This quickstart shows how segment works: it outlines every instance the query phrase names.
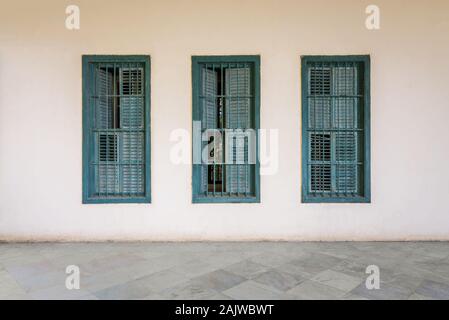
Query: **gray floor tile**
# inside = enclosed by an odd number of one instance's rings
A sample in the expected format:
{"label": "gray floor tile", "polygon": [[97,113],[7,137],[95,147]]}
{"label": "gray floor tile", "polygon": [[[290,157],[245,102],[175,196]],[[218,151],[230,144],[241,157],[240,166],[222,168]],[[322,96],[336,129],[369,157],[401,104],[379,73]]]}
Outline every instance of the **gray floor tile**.
{"label": "gray floor tile", "polygon": [[187,262],[186,263],[180,264],[168,270],[184,275],[186,277],[194,277],[208,273],[217,269],[217,267],[218,266],[209,264],[207,261],[195,260],[191,260]]}
{"label": "gray floor tile", "polygon": [[203,284],[195,282],[190,280],[188,281],[162,291],[160,294],[164,299],[177,300],[197,300],[206,299],[211,296],[218,294],[219,292],[208,287]]}
{"label": "gray floor tile", "polygon": [[170,270],[162,270],[164,271],[157,272],[150,275],[139,278],[134,281],[138,282],[143,283],[150,288],[155,292],[160,292],[168,288],[183,282],[187,281],[188,279],[187,277],[181,274],[174,272]]}
{"label": "gray floor tile", "polygon": [[297,286],[287,291],[287,293],[296,297],[299,299],[310,300],[334,300],[341,299],[345,294],[345,292],[316,282],[314,281],[308,280],[301,283]]}
{"label": "gray floor tile", "polygon": [[414,292],[422,282],[424,279],[422,275],[416,275],[411,272],[406,272],[400,269],[395,268],[394,270],[380,269],[380,278],[382,283],[390,285],[404,288],[412,292]]}
{"label": "gray floor tile", "polygon": [[119,253],[121,254],[113,254],[106,256],[93,259],[83,264],[79,265],[81,271],[85,274],[91,274],[95,273],[108,272],[112,270],[121,268],[126,267],[147,261],[147,260],[141,257],[131,254]]}
{"label": "gray floor tile", "polygon": [[[412,243],[413,245],[413,252],[416,253],[431,257],[437,258],[438,259],[442,259],[449,258],[449,247],[447,242],[442,241],[440,242],[416,242]],[[402,243],[398,243],[398,247],[409,247],[404,245],[403,241]]]}
{"label": "gray floor tile", "polygon": [[[41,260],[30,263],[26,263],[24,264],[20,263],[6,264],[5,267],[8,273],[12,275],[16,279],[23,279],[40,275],[46,273],[50,272],[55,271],[55,267],[49,260],[40,258]],[[59,269],[63,272],[65,272],[65,269]]]}
{"label": "gray floor tile", "polygon": [[449,258],[445,258],[447,259],[439,260],[436,264],[434,269],[434,273],[449,280]]}
{"label": "gray floor tile", "polygon": [[192,279],[192,283],[200,285],[203,287],[210,288],[219,292],[226,290],[237,285],[242,282],[248,280],[243,277],[224,270],[217,270],[212,272],[211,272],[198,277]]}
{"label": "gray floor tile", "polygon": [[346,259],[343,260],[333,267],[330,269],[353,277],[354,277],[362,279],[366,279],[367,275],[366,273],[366,269],[368,265]]}
{"label": "gray floor tile", "polygon": [[205,300],[233,300],[232,298],[222,293],[219,293],[212,296],[208,296],[210,297],[205,298]]}
{"label": "gray floor tile", "polygon": [[285,299],[289,296],[284,293],[258,283],[251,280],[248,280],[238,285],[223,292],[225,295],[230,297],[234,299],[247,300],[253,300],[251,299],[260,300],[270,300]]}
{"label": "gray floor tile", "polygon": [[142,299],[143,300],[164,300],[167,298],[164,298],[161,294],[155,293],[151,293],[151,294]]}
{"label": "gray floor tile", "polygon": [[40,274],[32,275],[33,276],[14,278],[17,282],[27,293],[32,291],[39,290],[65,284],[66,278],[67,276],[64,269],[59,271],[53,271]]}
{"label": "gray floor tile", "polygon": [[101,291],[94,292],[94,295],[100,299],[105,300],[114,300],[137,299],[142,299],[153,293],[152,289],[145,284],[139,281],[131,281],[126,283],[121,284],[101,290]]}
{"label": "gray floor tile", "polygon": [[157,294],[162,291],[177,284],[181,283],[187,280],[183,275],[167,270],[163,270],[140,278],[95,292],[95,296],[101,299],[144,299],[152,294]]}
{"label": "gray floor tile", "polygon": [[350,293],[345,294],[342,298],[342,300],[370,300],[367,298],[363,297]]}
{"label": "gray floor tile", "polygon": [[433,298],[424,296],[416,293],[414,293],[407,299],[410,300],[434,300]]}
{"label": "gray floor tile", "polygon": [[311,280],[315,281],[328,286],[341,290],[345,292],[348,292],[355,288],[363,281],[359,278],[347,275],[346,274],[331,270],[326,270],[314,276]]}
{"label": "gray floor tile", "polygon": [[299,259],[293,260],[288,263],[297,266],[298,270],[303,272],[308,275],[313,276],[323,271],[331,268],[335,266],[340,263],[342,259],[324,254],[316,253],[310,253],[300,257]]}
{"label": "gray floor tile", "polygon": [[84,275],[81,269],[81,287],[90,291],[93,292],[99,291],[113,286],[121,284],[161,271],[162,267],[158,265],[155,265],[153,262],[149,261],[145,263],[140,263],[135,265],[131,265],[126,268],[115,269],[107,272],[100,272],[93,274],[88,275]]}
{"label": "gray floor tile", "polygon": [[63,285],[58,285],[56,286],[32,291],[28,294],[31,299],[40,300],[78,300],[93,299],[97,298],[89,292],[85,290],[79,289],[75,289],[69,290]]}
{"label": "gray floor tile", "polygon": [[300,265],[288,263],[277,267],[276,268],[277,271],[283,272],[297,276],[305,279],[309,279],[314,275],[312,275],[308,272],[304,271],[304,268]]}
{"label": "gray floor tile", "polygon": [[380,289],[372,289],[370,290],[366,288],[365,282],[362,282],[359,286],[352,290],[351,293],[371,300],[403,300],[407,299],[413,292],[408,289],[398,286],[387,284],[380,282]]}
{"label": "gray floor tile", "polygon": [[430,297],[434,299],[445,299],[445,300],[449,299],[449,285],[443,283],[433,282],[435,281],[424,280],[421,284],[416,291],[417,294],[427,297]]}
{"label": "gray floor tile", "polygon": [[250,260],[244,260],[244,261],[234,264],[224,268],[225,270],[230,272],[244,277],[248,279],[251,279],[256,277],[269,269],[268,267],[254,262]]}
{"label": "gray floor tile", "polygon": [[[167,242],[125,242],[121,243],[14,243],[0,244],[0,299],[95,299],[99,298],[148,299],[253,299],[257,298],[284,299],[448,299],[449,283],[449,244],[445,242],[198,242],[173,243]],[[65,269],[70,263],[81,267],[81,289],[76,291],[65,290]],[[366,268],[370,264],[380,266],[381,290],[366,290],[364,283],[367,277]]]}
{"label": "gray floor tile", "polygon": [[299,275],[290,274],[282,271],[275,270],[277,269],[273,269],[268,271],[261,274],[253,279],[254,281],[267,286],[275,289],[284,292],[296,286],[301,282],[307,280]]}
{"label": "gray floor tile", "polygon": [[10,274],[3,270],[1,271],[0,272],[0,300],[12,299],[12,300],[16,299],[20,300],[21,299],[29,299],[29,298],[26,294],[26,292],[17,282]]}
{"label": "gray floor tile", "polygon": [[271,252],[266,252],[268,253],[263,253],[255,256],[249,259],[250,261],[269,267],[277,267],[284,264],[288,263],[296,258],[296,259],[299,257],[295,257],[287,255]]}

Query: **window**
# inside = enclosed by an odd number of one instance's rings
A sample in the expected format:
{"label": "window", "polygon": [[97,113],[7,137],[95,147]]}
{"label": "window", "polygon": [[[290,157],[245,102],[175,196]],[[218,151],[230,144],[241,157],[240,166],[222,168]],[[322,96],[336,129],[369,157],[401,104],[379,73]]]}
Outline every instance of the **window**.
{"label": "window", "polygon": [[303,176],[302,191],[303,202],[370,202],[370,56],[307,56],[302,58],[302,172]]}
{"label": "window", "polygon": [[83,56],[83,203],[115,203],[150,202],[150,58],[146,56]]}
{"label": "window", "polygon": [[193,97],[193,203],[228,202],[260,202],[260,193],[258,151],[258,137],[257,132],[259,125],[260,60],[259,56],[207,56],[207,57],[192,57]]}

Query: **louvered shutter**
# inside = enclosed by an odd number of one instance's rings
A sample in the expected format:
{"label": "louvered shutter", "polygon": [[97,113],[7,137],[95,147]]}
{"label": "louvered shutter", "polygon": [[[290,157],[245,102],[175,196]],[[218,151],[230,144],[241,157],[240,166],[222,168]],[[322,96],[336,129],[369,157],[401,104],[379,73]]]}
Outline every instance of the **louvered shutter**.
{"label": "louvered shutter", "polygon": [[[225,110],[226,128],[231,129],[244,129],[251,128],[251,105],[249,97],[251,93],[250,78],[250,68],[246,67],[240,68],[229,68],[225,70],[226,105]],[[226,145],[225,149],[227,154],[226,159],[233,159],[234,163],[226,165],[226,191],[230,193],[250,193],[250,166],[248,163],[248,137],[246,133],[233,131],[233,140],[230,146]]]}
{"label": "louvered shutter", "polygon": [[307,101],[308,115],[308,148],[309,152],[308,177],[309,192],[316,196],[351,196],[359,194],[359,151],[360,131],[358,125],[358,121],[360,102],[358,83],[359,83],[358,65],[351,63],[310,63],[308,70],[308,85],[309,89]]}
{"label": "louvered shutter", "polygon": [[312,160],[310,179],[310,187],[312,192],[331,192],[331,135],[328,133],[311,133],[310,138],[311,162]]}
{"label": "louvered shutter", "polygon": [[[205,68],[202,68],[202,97],[203,95],[202,104],[202,130],[213,129],[217,128],[217,82],[218,76],[216,71]],[[209,165],[204,163],[203,163],[201,167],[201,192],[208,192],[208,175]],[[208,163],[211,159],[214,151],[213,144],[208,147],[207,146],[209,141],[202,141],[203,150],[207,147],[208,149]]]}
{"label": "louvered shutter", "polygon": [[83,203],[139,203],[151,201],[150,172],[150,149],[149,112],[150,108],[149,91],[150,58],[146,56],[83,56]]}
{"label": "louvered shutter", "polygon": [[357,82],[357,68],[354,66],[336,66],[333,70],[333,81],[332,90],[335,97],[334,104],[334,127],[338,130],[335,134],[335,191],[338,193],[357,193],[357,131],[354,130],[357,124],[356,119],[356,114],[358,106],[358,99],[353,97],[358,93]]}
{"label": "louvered shutter", "polygon": [[112,128],[113,116],[113,101],[110,97],[113,93],[113,72],[112,67],[109,71],[106,67],[96,67],[95,70],[96,91],[95,95],[96,95],[95,99],[96,103],[95,110],[95,117],[96,121],[95,126],[98,129],[107,129]]}
{"label": "louvered shutter", "polygon": [[113,128],[114,115],[112,94],[114,86],[113,81],[113,69],[106,67],[97,67],[95,70],[96,89],[95,110],[95,123],[94,125],[97,130],[94,138],[95,152],[95,162],[97,162],[94,171],[96,179],[95,189],[97,194],[104,195],[112,195],[119,192],[119,184],[118,147],[119,142],[117,134],[108,130]]}
{"label": "louvered shutter", "polygon": [[120,136],[121,174],[122,191],[124,194],[137,195],[143,195],[144,191],[144,87],[143,68],[139,67],[121,67],[119,75],[120,113]]}
{"label": "louvered shutter", "polygon": [[309,184],[310,192],[315,193],[327,193],[332,191],[331,143],[331,68],[326,66],[314,67],[309,69],[309,125],[312,131],[309,134],[309,147],[310,153],[309,158],[310,162],[309,171]]}
{"label": "louvered shutter", "polygon": [[314,97],[310,100],[309,116],[309,127],[317,129],[329,129],[331,125],[331,100],[330,96],[331,92],[331,68],[327,67],[322,67],[320,68],[311,68],[309,71],[309,75],[310,83],[309,85],[310,95]]}
{"label": "louvered shutter", "polygon": [[202,129],[210,129],[217,128],[217,80],[218,76],[216,71],[205,68],[202,68],[202,79],[203,77],[202,86],[202,97],[203,95],[202,104]]}

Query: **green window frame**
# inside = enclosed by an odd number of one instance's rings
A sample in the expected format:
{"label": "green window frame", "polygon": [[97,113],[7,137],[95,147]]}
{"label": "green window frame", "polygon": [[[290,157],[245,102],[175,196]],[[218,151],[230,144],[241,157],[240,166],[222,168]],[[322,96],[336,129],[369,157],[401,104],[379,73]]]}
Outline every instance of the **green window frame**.
{"label": "green window frame", "polygon": [[371,202],[370,181],[370,55],[358,56],[301,56],[302,74],[302,203],[367,203]]}
{"label": "green window frame", "polygon": [[83,181],[82,200],[84,204],[101,203],[151,203],[151,161],[150,112],[150,57],[145,55],[82,55],[83,122]]}
{"label": "green window frame", "polygon": [[[192,130],[193,134],[192,159],[192,203],[260,203],[260,191],[258,131],[260,127],[260,56],[192,56],[192,63]],[[212,155],[213,160],[204,160],[201,154],[202,150],[207,150],[208,157]],[[209,132],[213,132],[212,136],[204,138]],[[221,142],[218,137],[222,138]]]}

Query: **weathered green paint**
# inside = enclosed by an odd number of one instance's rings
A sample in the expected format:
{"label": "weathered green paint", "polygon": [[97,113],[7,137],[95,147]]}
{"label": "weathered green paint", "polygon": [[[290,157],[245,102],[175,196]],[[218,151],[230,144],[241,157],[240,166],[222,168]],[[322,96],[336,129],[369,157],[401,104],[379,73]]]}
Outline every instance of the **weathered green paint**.
{"label": "weathered green paint", "polygon": [[[151,203],[151,99],[151,63],[150,56],[142,55],[82,55],[82,62],[83,115],[83,148],[82,152],[83,164],[83,173],[82,202],[86,204],[99,203]],[[93,184],[93,177],[89,170],[89,156],[94,147],[89,133],[91,117],[90,114],[91,107],[89,103],[89,92],[93,79],[93,73],[91,69],[93,63],[144,63],[144,81],[145,99],[144,115],[145,137],[145,196],[141,197],[119,197],[113,198],[91,197],[90,189]]]}
{"label": "weathered green paint", "polygon": [[[302,203],[371,203],[371,168],[370,164],[371,160],[370,147],[370,55],[347,55],[345,56],[302,56],[301,59],[302,113],[302,149]],[[309,120],[307,96],[308,98],[308,81],[307,66],[309,62],[360,62],[363,64],[364,82],[364,150],[363,167],[364,169],[362,181],[363,185],[363,196],[347,197],[341,196],[337,197],[317,196],[310,196],[308,190],[308,170],[307,166],[309,151],[309,143],[307,138],[308,118]]]}
{"label": "weathered green paint", "polygon": [[[204,63],[252,63],[254,67],[254,71],[252,75],[254,90],[254,130],[256,130],[256,152],[255,175],[254,196],[249,196],[245,197],[239,196],[238,197],[212,196],[207,197],[200,194],[201,173],[199,165],[193,163],[193,151],[192,154],[192,203],[260,203],[260,182],[259,143],[258,131],[260,127],[260,56],[231,55],[229,56],[192,56],[192,122],[201,120],[201,114],[199,105],[200,83],[200,65]],[[192,124],[192,133],[194,129]],[[193,142],[192,147],[193,150]]]}

